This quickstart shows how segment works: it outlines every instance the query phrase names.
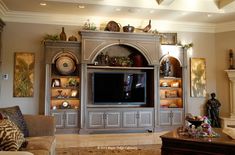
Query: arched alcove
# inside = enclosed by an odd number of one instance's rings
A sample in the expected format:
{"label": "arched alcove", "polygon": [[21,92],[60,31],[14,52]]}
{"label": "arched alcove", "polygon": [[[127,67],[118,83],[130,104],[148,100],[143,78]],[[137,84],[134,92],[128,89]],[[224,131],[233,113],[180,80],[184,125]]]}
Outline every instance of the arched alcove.
{"label": "arched alcove", "polygon": [[160,60],[160,76],[164,76],[168,77],[166,76],[173,77],[182,77],[182,64],[179,59],[176,58],[170,55],[167,54],[163,56]]}
{"label": "arched alcove", "polygon": [[[128,45],[122,44],[114,44],[107,46],[99,51],[97,51],[96,55],[92,58],[92,62],[98,64],[96,65],[119,66],[134,66],[138,67],[147,66],[151,63],[148,60],[148,59],[144,53],[138,49],[137,49],[134,47]],[[114,61],[122,61],[120,62],[112,62]],[[128,62],[128,63],[125,62],[129,61]],[[121,63],[123,62],[124,64]],[[117,59],[119,60],[116,60]]]}

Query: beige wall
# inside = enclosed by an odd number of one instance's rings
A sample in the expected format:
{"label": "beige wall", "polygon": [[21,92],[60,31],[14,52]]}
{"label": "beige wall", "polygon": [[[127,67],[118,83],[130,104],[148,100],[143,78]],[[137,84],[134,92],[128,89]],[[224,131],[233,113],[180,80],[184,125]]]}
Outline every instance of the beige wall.
{"label": "beige wall", "polygon": [[[14,105],[19,105],[24,113],[29,113],[34,114],[38,113],[44,109],[40,104],[40,102],[43,106],[43,98],[41,97],[44,89],[43,84],[43,79],[44,77],[42,67],[43,69],[43,47],[40,42],[46,33],[51,34],[60,33],[62,25],[48,25],[16,23],[6,23],[3,34],[3,39],[2,56],[3,60],[2,65],[2,74],[9,74],[9,80],[1,80],[1,90],[0,107],[4,107]],[[179,32],[178,35],[179,40],[184,41],[187,43],[193,42],[194,46],[192,52],[189,51],[188,62],[190,57],[206,58],[206,62],[207,68],[206,72],[207,84],[207,93],[216,92],[216,78],[220,78],[217,76],[218,67],[216,67],[215,44],[215,35],[211,33],[197,33]],[[12,97],[13,91],[13,71],[14,53],[16,52],[34,52],[36,57],[35,77],[34,90],[34,97],[30,98],[16,98]],[[190,98],[190,91],[188,91],[188,112],[189,112],[195,115],[203,114],[203,108],[207,98]],[[67,36],[74,35],[78,36],[79,27],[75,26],[64,26]],[[188,90],[190,90],[189,83],[190,85],[189,72],[188,73],[188,79],[186,79],[188,84]],[[225,101],[221,99],[221,93],[219,93],[218,97],[222,102]],[[223,103],[223,108],[226,107]],[[188,66],[188,70],[190,69]]]}
{"label": "beige wall", "polygon": [[[38,111],[43,111],[43,107],[38,105],[43,104],[43,99],[42,94],[44,91],[44,86],[43,88],[44,83],[43,78],[44,80],[43,69],[44,65],[43,64],[43,46],[41,43],[45,34],[60,34],[62,25],[47,25],[33,24],[15,23],[11,23],[7,22],[4,28],[2,36],[2,74],[9,74],[9,80],[1,80],[1,88],[0,107],[4,107],[16,105],[19,105],[23,113],[34,114],[40,113]],[[13,72],[14,64],[14,52],[31,52],[35,53],[35,71],[34,96],[25,98],[13,97],[13,80],[14,76]],[[72,26],[68,26],[70,27],[65,26],[65,30],[68,36],[72,35],[78,36],[78,27]]]}
{"label": "beige wall", "polygon": [[[229,67],[229,49],[233,49],[234,52],[235,48],[235,31],[231,31],[233,32],[229,32],[217,33],[216,36],[215,44],[216,58],[216,69],[217,89],[217,95],[220,100],[222,104],[221,113],[222,116],[229,116],[230,113],[229,108],[229,81],[227,75],[224,70],[228,69]],[[234,57],[235,59],[235,54]]]}
{"label": "beige wall", "polygon": [[194,115],[204,115],[205,108],[205,104],[208,99],[209,96],[205,97],[197,98],[190,97],[190,58],[205,58],[206,60],[206,79],[207,83],[206,88],[208,94],[212,93],[210,92],[215,92],[216,94],[216,78],[215,54],[215,47],[214,49],[215,41],[215,35],[212,33],[180,33],[182,32],[178,33],[178,40],[184,41],[184,42],[188,43],[192,42],[193,44],[193,48],[192,48],[187,51],[188,53],[188,78],[186,79],[188,84],[188,89],[187,94],[188,102],[187,106],[188,111],[187,112],[191,113]]}

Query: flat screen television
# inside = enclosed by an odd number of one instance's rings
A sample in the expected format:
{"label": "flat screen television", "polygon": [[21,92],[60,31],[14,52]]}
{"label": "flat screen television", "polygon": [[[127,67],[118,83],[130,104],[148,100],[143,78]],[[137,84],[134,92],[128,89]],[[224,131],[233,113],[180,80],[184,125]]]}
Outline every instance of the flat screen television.
{"label": "flat screen television", "polygon": [[93,98],[94,104],[105,105],[109,104],[114,105],[145,105],[146,103],[146,73],[143,72],[139,73],[129,73],[125,72],[121,73],[105,73],[95,72],[97,73],[93,73]]}

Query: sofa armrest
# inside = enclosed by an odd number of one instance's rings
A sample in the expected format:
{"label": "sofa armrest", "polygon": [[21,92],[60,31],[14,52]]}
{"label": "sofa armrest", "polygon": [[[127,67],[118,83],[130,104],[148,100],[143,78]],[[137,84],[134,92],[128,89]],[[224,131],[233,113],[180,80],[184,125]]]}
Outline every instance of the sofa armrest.
{"label": "sofa armrest", "polygon": [[53,116],[37,115],[24,115],[24,118],[26,122],[29,132],[29,137],[44,136],[54,136],[55,134],[55,120]]}
{"label": "sofa armrest", "polygon": [[24,151],[0,151],[0,155],[34,155],[32,153]]}

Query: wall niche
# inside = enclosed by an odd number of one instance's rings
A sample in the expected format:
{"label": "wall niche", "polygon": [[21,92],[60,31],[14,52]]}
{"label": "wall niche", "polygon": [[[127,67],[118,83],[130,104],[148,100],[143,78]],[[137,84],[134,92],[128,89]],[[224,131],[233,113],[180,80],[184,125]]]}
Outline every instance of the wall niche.
{"label": "wall niche", "polygon": [[108,66],[114,66],[131,67],[141,67],[148,66],[148,63],[146,59],[141,52],[131,46],[125,45],[119,44],[121,45],[113,45],[109,46],[101,51],[96,57],[94,63],[95,65]]}
{"label": "wall niche", "polygon": [[172,56],[166,55],[163,57],[162,58],[160,62],[160,76],[163,77],[181,77],[182,75],[182,70],[181,65],[179,60]]}

